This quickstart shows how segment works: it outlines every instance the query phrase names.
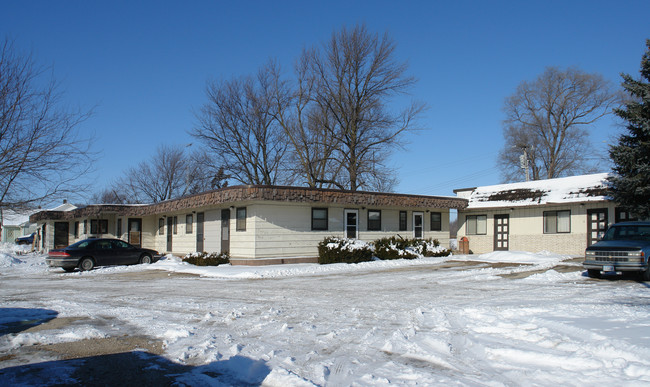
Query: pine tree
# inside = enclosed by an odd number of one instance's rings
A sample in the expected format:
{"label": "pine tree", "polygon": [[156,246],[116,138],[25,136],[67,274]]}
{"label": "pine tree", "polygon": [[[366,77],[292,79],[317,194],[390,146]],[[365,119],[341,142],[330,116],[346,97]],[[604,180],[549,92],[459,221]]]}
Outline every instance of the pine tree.
{"label": "pine tree", "polygon": [[610,193],[614,201],[641,219],[650,219],[650,39],[646,40],[647,49],[641,61],[641,77],[638,81],[624,73],[622,87],[630,94],[631,98],[622,108],[615,110],[615,113],[627,123],[626,127],[627,131],[619,137],[618,144],[610,147],[609,153],[614,165],[614,176],[610,177]]}

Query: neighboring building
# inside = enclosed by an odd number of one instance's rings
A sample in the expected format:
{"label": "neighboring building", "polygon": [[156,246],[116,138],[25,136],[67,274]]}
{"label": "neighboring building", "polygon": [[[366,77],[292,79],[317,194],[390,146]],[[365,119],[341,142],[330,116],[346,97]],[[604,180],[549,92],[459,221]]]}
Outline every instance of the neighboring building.
{"label": "neighboring building", "polygon": [[40,247],[43,251],[70,244],[91,236],[117,237],[136,245],[178,255],[198,251],[230,253],[232,264],[260,264],[317,262],[317,244],[328,236],[350,237],[369,241],[387,236],[400,235],[406,238],[436,238],[444,245],[449,245],[449,209],[463,209],[468,201],[460,198],[347,191],[296,187],[252,186],[235,186],[149,205],[94,205],[68,210],[52,210],[35,213],[30,219],[38,224],[42,239]]}
{"label": "neighboring building", "polygon": [[467,237],[469,241],[469,249],[476,254],[500,250],[527,251],[536,252],[545,250],[561,254],[582,255],[586,247],[596,242],[611,223],[627,220],[631,220],[628,214],[613,203],[607,195],[606,173],[588,175],[454,190],[458,197],[469,200],[468,206],[458,212],[458,238]]}
{"label": "neighboring building", "polygon": [[0,242],[5,243],[14,243],[15,239],[19,237],[28,235],[36,230],[36,224],[30,223],[29,218],[30,214],[35,211],[17,211],[10,209],[6,209],[2,211],[2,224],[0,224],[1,232],[1,238]]}

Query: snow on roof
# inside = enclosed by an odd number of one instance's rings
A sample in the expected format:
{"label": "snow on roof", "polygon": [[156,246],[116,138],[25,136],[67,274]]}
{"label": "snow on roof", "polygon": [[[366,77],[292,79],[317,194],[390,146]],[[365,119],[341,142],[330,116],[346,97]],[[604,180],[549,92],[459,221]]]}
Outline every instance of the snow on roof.
{"label": "snow on roof", "polygon": [[71,204],[66,202],[64,202],[64,203],[56,207],[47,210],[50,211],[68,211],[73,210],[77,208],[77,206]]}
{"label": "snow on roof", "polygon": [[29,223],[29,216],[36,211],[17,211],[10,209],[4,209],[2,215],[2,226],[20,226]]}
{"label": "snow on roof", "polygon": [[509,207],[567,203],[575,203],[591,201],[602,201],[609,200],[607,193],[607,182],[608,172],[598,174],[584,175],[561,178],[478,187],[474,189],[469,197],[468,209],[477,208]]}

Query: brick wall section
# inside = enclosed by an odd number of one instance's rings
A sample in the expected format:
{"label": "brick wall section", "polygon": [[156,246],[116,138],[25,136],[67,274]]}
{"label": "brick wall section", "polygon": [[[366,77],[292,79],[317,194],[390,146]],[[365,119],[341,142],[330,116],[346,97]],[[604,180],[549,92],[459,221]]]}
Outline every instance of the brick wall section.
{"label": "brick wall section", "polygon": [[34,223],[41,220],[61,220],[95,216],[101,213],[113,212],[120,216],[143,216],[204,207],[218,204],[263,201],[335,204],[362,206],[418,208],[446,208],[464,209],[467,205],[467,200],[461,198],[398,194],[311,188],[305,187],[255,186],[234,186],[149,205],[91,205],[70,211],[41,211],[30,216],[30,221]]}

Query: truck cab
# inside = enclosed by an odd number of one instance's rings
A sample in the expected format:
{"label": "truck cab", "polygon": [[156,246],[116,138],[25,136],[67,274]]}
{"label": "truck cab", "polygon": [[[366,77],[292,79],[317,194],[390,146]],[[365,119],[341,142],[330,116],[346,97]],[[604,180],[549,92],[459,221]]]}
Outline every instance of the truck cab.
{"label": "truck cab", "polygon": [[650,281],[650,269],[648,261],[650,254],[650,222],[623,222],[612,225],[600,240],[586,249],[583,265],[587,270],[588,276],[594,278],[599,278],[603,275],[612,274],[621,274],[625,272],[636,272],[640,273],[644,281]]}

